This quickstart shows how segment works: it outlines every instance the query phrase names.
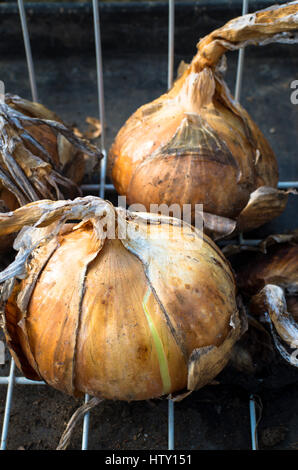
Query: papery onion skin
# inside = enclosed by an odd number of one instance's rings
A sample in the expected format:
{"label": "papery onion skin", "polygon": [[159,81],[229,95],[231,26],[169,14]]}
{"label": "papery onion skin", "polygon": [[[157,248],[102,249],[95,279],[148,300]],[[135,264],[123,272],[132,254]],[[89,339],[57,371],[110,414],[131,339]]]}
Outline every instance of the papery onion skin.
{"label": "papery onion skin", "polygon": [[255,294],[267,284],[274,284],[284,289],[288,295],[293,295],[298,294],[298,232],[294,232],[286,236],[285,241],[281,235],[280,242],[277,235],[276,241],[269,236],[261,245],[260,252],[251,253],[248,262],[244,264],[236,270],[237,280],[237,284],[240,290],[246,295],[250,296]]}
{"label": "papery onion skin", "polygon": [[[219,59],[226,50],[239,48],[251,43],[280,40],[279,33],[284,32],[283,40],[292,37],[289,42],[297,40],[297,2],[289,5],[284,5],[236,19],[202,39],[198,45],[198,52],[191,63],[169,91],[151,103],[142,106],[130,117],[119,131],[109,152],[110,172],[118,193],[126,196],[128,204],[141,204],[150,212],[152,204],[178,204],[181,208],[185,204],[192,204],[192,223],[195,224],[195,204],[204,204],[205,229],[216,240],[236,232],[250,230],[263,224],[282,213],[287,202],[287,193],[276,190],[278,179],[278,168],[275,155],[267,140],[245,110],[234,101],[216,68]],[[255,191],[264,187],[267,201],[263,201],[263,195]]]}
{"label": "papery onion skin", "polygon": [[242,247],[242,254],[235,256],[233,262],[238,288],[244,299],[249,313],[267,325],[277,349],[283,358],[292,365],[298,366],[297,362],[291,355],[298,346],[298,230],[286,234],[269,236],[252,251],[252,247]]}
{"label": "papery onion skin", "polygon": [[[84,393],[113,400],[142,400],[199,388],[210,382],[226,366],[233,345],[240,335],[240,321],[236,301],[236,289],[234,277],[228,262],[211,240],[189,226],[181,234],[178,220],[149,214],[133,214],[113,208],[110,204],[90,197],[63,204],[49,201],[31,204],[16,211],[11,218],[0,215],[0,233],[20,225],[19,213],[29,217],[36,208],[48,208],[52,225],[55,209],[59,206],[62,212],[73,208],[86,216],[78,227],[68,223],[54,236],[33,251],[26,265],[25,278],[15,282],[13,291],[8,294],[4,307],[5,331],[8,345],[19,367],[26,376],[34,380],[42,379],[55,388],[77,397]],[[128,228],[126,239],[103,239],[98,236],[101,218],[98,206]],[[36,240],[43,235],[52,233],[53,225],[42,229],[34,229],[27,233]],[[11,275],[2,275],[6,280],[2,298],[6,298],[6,288],[11,289]],[[163,240],[163,235],[168,228],[174,239]],[[36,223],[43,211],[30,220]],[[145,230],[150,236],[144,238]]]}

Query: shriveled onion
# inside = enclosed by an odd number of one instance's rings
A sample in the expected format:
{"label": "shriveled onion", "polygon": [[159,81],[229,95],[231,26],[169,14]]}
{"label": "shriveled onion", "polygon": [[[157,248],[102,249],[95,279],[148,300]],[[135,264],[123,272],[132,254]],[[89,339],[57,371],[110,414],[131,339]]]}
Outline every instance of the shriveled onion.
{"label": "shriveled onion", "polygon": [[[75,396],[87,393],[96,397],[129,401],[147,399],[175,393],[195,390],[209,383],[227,364],[232,346],[241,334],[241,322],[236,303],[234,277],[228,262],[214,243],[201,232],[177,219],[145,213],[131,213],[98,198],[89,196],[71,201],[39,201],[24,206],[11,213],[0,215],[0,235],[24,228],[18,236],[14,247],[19,250],[16,260],[0,275],[2,283],[3,322],[8,345],[19,368],[25,376],[34,380],[42,379],[55,388]],[[111,237],[111,228],[115,222],[115,237]]]}
{"label": "shriveled onion", "polygon": [[30,102],[15,95],[6,94],[5,102],[0,104],[0,198],[10,211],[33,201],[43,199],[58,199],[73,198],[82,194],[79,187],[85,172],[85,160],[87,155],[98,161],[101,153],[91,144],[85,140],[78,137],[68,128],[64,124],[57,115],[39,103]]}
{"label": "shriveled onion", "polygon": [[152,102],[141,107],[131,116],[120,130],[109,152],[111,175],[117,191],[127,197],[128,204],[141,203],[150,212],[152,205],[192,204],[192,223],[195,223],[195,204],[204,204],[204,215],[205,229],[215,240],[234,233],[253,229],[281,214],[287,203],[287,193],[277,189],[278,169],[276,158],[268,142],[245,110],[234,101],[217,67],[220,59],[226,51],[238,49],[251,44],[263,45],[272,42],[297,42],[298,20],[298,5],[296,1],[236,18],[203,38],[198,44],[198,51],[190,65],[185,66],[181,77],[177,79],[170,91]]}
{"label": "shriveled onion", "polygon": [[[234,259],[237,284],[246,302],[249,312],[264,323],[269,325],[269,329],[274,343],[278,351],[285,360],[292,365],[298,367],[298,230],[288,234],[268,236],[252,253],[252,247],[242,247],[243,253]],[[241,255],[242,260],[238,261]]]}

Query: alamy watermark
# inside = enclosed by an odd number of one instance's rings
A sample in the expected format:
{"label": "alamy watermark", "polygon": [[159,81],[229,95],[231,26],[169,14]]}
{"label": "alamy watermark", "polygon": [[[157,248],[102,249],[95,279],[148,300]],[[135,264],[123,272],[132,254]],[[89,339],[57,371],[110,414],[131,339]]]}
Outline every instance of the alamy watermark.
{"label": "alamy watermark", "polygon": [[290,88],[295,90],[291,93],[290,99],[292,104],[297,105],[298,103],[298,80],[293,80],[290,85]]}
{"label": "alamy watermark", "polygon": [[5,86],[4,82],[0,80],[0,103],[4,103],[5,101]]}
{"label": "alamy watermark", "polygon": [[[203,216],[203,204],[182,204],[174,203],[170,205],[164,204],[151,204],[148,208],[139,202],[128,206],[125,196],[118,196],[118,212],[103,209],[99,218],[100,222],[96,229],[102,231],[101,236],[110,239],[134,239],[136,240],[140,238],[160,239],[172,241],[179,239],[187,245],[196,239],[196,244],[200,241],[195,235],[195,231],[203,232],[204,219]],[[121,210],[123,209],[122,216],[121,218]]]}
{"label": "alamy watermark", "polygon": [[4,342],[0,340],[0,365],[4,365],[5,363],[5,347]]}
{"label": "alamy watermark", "polygon": [[290,354],[290,360],[293,365],[298,366],[298,341],[296,340],[292,342],[290,346],[292,346],[290,347],[295,350]]}

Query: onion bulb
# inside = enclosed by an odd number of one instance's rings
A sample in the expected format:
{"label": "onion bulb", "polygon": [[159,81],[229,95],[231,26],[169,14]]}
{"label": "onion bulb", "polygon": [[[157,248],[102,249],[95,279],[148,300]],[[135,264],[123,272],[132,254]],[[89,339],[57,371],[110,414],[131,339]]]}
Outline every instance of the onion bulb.
{"label": "onion bulb", "polygon": [[109,155],[111,177],[118,193],[126,196],[128,205],[141,204],[152,212],[152,206],[177,204],[182,209],[185,204],[192,206],[192,224],[195,225],[196,204],[203,204],[205,231],[214,239],[220,239],[237,232],[251,230],[280,215],[286,206],[288,196],[286,192],[277,190],[278,176],[278,167],[275,155],[266,139],[248,114],[232,97],[220,73],[220,60],[226,51],[235,50],[251,44],[263,45],[272,42],[297,43],[298,21],[298,2],[272,7],[234,19],[200,40],[197,53],[170,90],[152,102],[141,106],[126,122],[118,133],[110,150]]}
{"label": "onion bulb", "polygon": [[149,399],[171,394],[189,393],[209,383],[227,365],[232,347],[242,333],[242,320],[237,306],[235,281],[229,263],[215,244],[199,230],[176,219],[155,214],[129,212],[99,198],[90,196],[66,201],[43,200],[29,204],[7,214],[0,214],[0,236],[21,230],[15,242],[18,253],[14,262],[1,273],[3,323],[8,346],[19,368],[25,376],[33,380],[43,380],[51,386],[70,395],[77,396],[87,393],[94,397],[128,401]]}
{"label": "onion bulb", "polygon": [[71,130],[67,128],[58,116],[39,103],[30,102],[15,95],[6,94],[4,103],[0,103],[0,198],[10,211],[28,203],[45,198],[54,200],[58,199],[73,198],[82,194],[79,185],[84,175],[85,161],[87,155],[94,159],[99,160],[99,153],[97,149],[85,140],[77,137]]}
{"label": "onion bulb", "polygon": [[248,307],[249,313],[267,325],[277,350],[289,364],[298,367],[298,230],[290,233],[281,235],[272,235],[268,237],[252,252],[252,247],[242,247],[243,255],[237,255],[233,262],[238,287]]}

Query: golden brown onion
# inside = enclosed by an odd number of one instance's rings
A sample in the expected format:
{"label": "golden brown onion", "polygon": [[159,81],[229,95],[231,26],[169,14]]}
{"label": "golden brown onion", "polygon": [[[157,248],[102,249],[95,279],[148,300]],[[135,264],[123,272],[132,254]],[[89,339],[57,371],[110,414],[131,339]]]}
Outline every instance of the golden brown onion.
{"label": "golden brown onion", "polygon": [[0,104],[0,198],[10,211],[33,201],[48,198],[53,200],[58,199],[73,198],[81,194],[79,186],[85,173],[85,159],[87,155],[97,160],[100,158],[100,152],[92,145],[85,140],[78,137],[69,129],[64,124],[58,116],[39,103],[30,102],[15,95],[6,94],[5,102]]}
{"label": "golden brown onion", "polygon": [[277,189],[278,171],[276,158],[268,142],[245,110],[234,101],[217,68],[220,59],[227,50],[235,50],[250,44],[266,44],[272,42],[297,42],[297,22],[298,6],[297,1],[236,18],[207,36],[198,43],[198,51],[189,66],[184,66],[182,75],[168,92],[152,102],[141,107],[129,118],[116,137],[109,154],[111,176],[118,193],[126,196],[129,205],[137,203],[144,205],[147,211],[153,211],[151,204],[177,204],[182,208],[184,204],[192,204],[192,223],[195,224],[195,205],[203,203],[205,229],[215,240],[236,232],[250,230],[263,224],[282,213],[287,203],[287,193]]}
{"label": "golden brown onion", "polygon": [[[0,232],[2,236],[25,226],[14,243],[19,252],[15,261],[1,274],[4,327],[8,345],[19,368],[25,376],[34,380],[42,379],[55,388],[75,396],[87,393],[96,397],[129,401],[148,399],[187,390],[195,390],[209,383],[227,365],[232,347],[241,334],[241,322],[236,303],[234,278],[228,262],[214,243],[201,232],[177,219],[145,213],[130,213],[98,198],[89,196],[71,201],[39,201],[20,208],[13,213],[0,215]],[[116,230],[113,238],[114,221]]]}

